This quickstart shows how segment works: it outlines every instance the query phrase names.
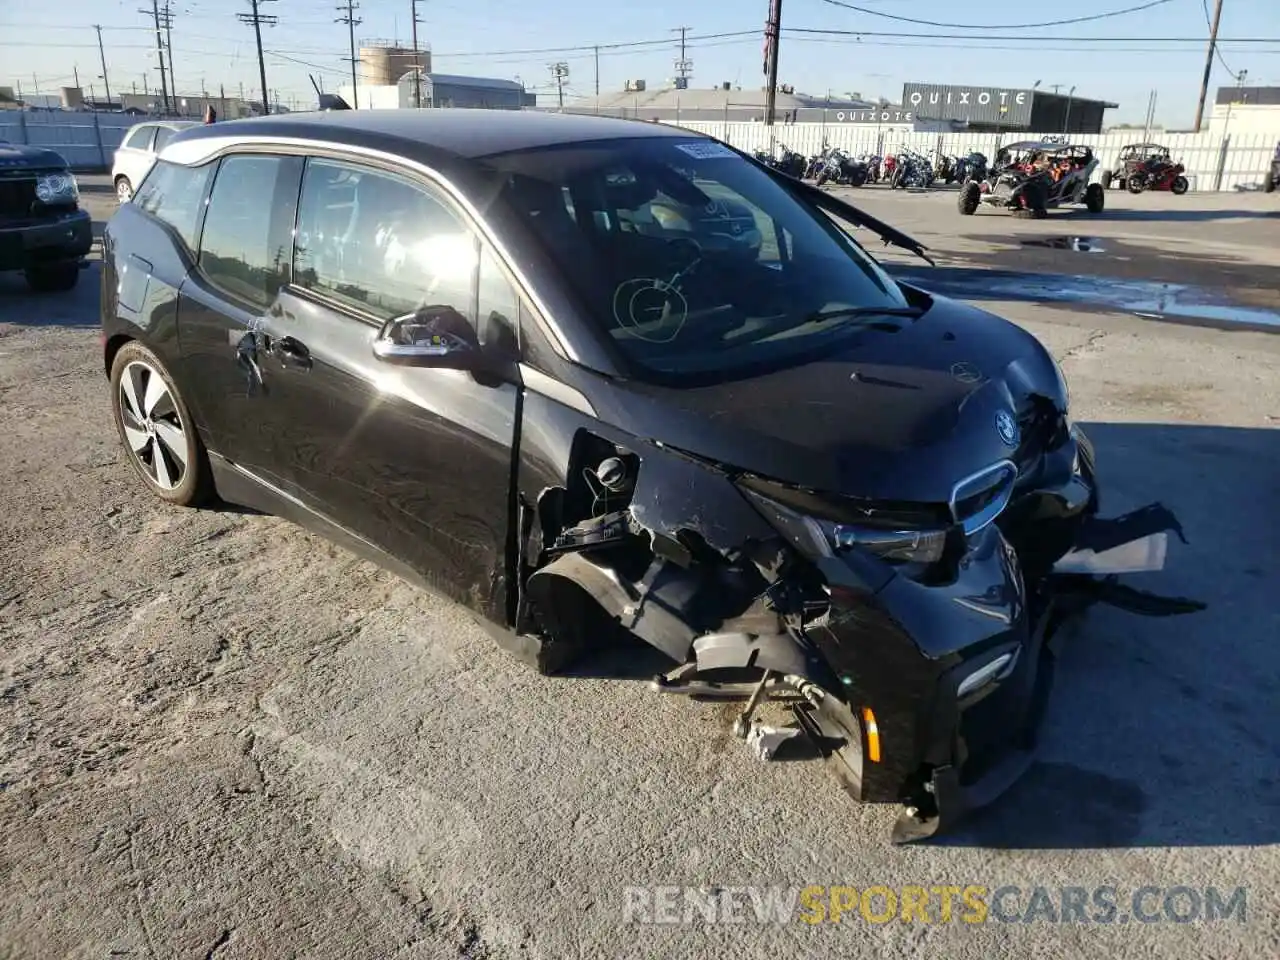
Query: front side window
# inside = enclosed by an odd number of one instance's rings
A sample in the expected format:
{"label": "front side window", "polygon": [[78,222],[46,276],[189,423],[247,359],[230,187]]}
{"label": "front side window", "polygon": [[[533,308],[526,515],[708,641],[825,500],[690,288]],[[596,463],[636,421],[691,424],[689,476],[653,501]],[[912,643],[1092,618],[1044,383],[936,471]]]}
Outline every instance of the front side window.
{"label": "front side window", "polygon": [[194,250],[201,209],[209,181],[216,164],[210,163],[195,167],[183,166],[161,160],[154,165],[139,188],[133,200],[134,205],[168,225],[177,233],[189,250]]}
{"label": "front side window", "polygon": [[804,362],[848,336],[871,336],[877,308],[907,313],[906,298],[890,277],[825,215],[739,155],[712,141],[652,137],[537,149],[488,158],[487,163],[502,175],[503,197],[552,256],[562,276],[638,375],[666,382],[732,377],[757,368]]}
{"label": "front side window", "polygon": [[127,148],[145,150],[149,149],[152,135],[156,128],[151,125],[141,125],[130,132],[123,146]]}
{"label": "front side window", "polygon": [[242,155],[224,157],[215,180],[201,238],[199,267],[211,283],[233,296],[261,308],[269,305],[289,276],[290,236],[301,158],[258,155]]}
{"label": "front side window", "polygon": [[478,250],[476,236],[443,201],[420,185],[388,173],[342,162],[312,159],[306,164],[294,253],[294,284],[382,320],[405,316],[427,306],[448,306],[474,324],[474,295]]}

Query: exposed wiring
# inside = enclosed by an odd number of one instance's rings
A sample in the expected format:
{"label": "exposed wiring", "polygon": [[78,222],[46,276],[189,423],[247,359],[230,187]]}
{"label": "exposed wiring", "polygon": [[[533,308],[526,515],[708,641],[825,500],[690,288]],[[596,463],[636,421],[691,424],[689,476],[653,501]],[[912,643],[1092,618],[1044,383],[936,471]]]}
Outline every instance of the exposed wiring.
{"label": "exposed wiring", "polygon": [[1163,5],[1171,0],[1149,0],[1145,3],[1127,8],[1096,14],[1045,22],[1017,24],[967,24],[932,21],[901,16],[882,12],[848,3],[843,0],[822,0],[830,5],[853,10],[866,14],[896,21],[935,27],[975,30],[1000,29],[1027,29],[1058,26],[1090,22],[1117,17]]}

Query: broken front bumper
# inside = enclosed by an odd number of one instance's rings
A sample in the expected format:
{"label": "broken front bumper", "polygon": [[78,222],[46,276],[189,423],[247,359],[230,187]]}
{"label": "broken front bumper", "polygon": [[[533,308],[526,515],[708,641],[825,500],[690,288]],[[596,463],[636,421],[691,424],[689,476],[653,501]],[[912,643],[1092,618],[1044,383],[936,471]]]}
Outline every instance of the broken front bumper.
{"label": "broken front bumper", "polygon": [[895,843],[929,838],[1001,796],[1031,765],[1050,696],[1061,625],[1092,603],[1102,601],[1147,614],[1179,613],[1201,608],[1190,601],[1164,601],[1115,584],[1110,574],[1162,566],[1167,530],[1181,533],[1171,513],[1156,504],[1114,520],[1078,517],[1076,547],[1059,561],[1064,569],[1025,585],[1017,554],[998,528],[988,528],[953,584],[932,587],[899,576],[873,595],[859,590],[855,577],[843,577],[839,560],[823,569],[832,593],[831,611],[806,631],[830,664],[847,698],[847,705],[821,707],[800,720],[824,744],[834,771],[852,795],[866,802],[901,802],[905,808],[892,833]]}

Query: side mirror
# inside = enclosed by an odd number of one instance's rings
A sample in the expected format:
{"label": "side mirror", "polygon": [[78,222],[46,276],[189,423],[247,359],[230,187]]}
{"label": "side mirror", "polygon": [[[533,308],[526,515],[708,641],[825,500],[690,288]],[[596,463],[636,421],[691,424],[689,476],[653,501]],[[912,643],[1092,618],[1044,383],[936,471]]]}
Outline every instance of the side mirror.
{"label": "side mirror", "polygon": [[482,365],[482,353],[471,323],[453,308],[445,305],[434,305],[421,308],[415,313],[392,319],[383,324],[373,342],[373,354],[383,362],[412,367],[466,370],[475,370]]}

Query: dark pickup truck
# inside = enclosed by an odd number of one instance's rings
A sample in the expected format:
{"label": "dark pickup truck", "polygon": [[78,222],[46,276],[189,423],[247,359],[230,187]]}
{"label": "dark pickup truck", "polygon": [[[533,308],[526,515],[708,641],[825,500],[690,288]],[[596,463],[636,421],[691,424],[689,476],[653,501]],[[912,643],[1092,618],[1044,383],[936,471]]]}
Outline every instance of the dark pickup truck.
{"label": "dark pickup truck", "polygon": [[70,290],[77,282],[82,261],[92,246],[91,216],[79,207],[79,192],[75,178],[61,154],[43,148],[0,143],[0,271],[22,270],[30,287],[38,291]]}

